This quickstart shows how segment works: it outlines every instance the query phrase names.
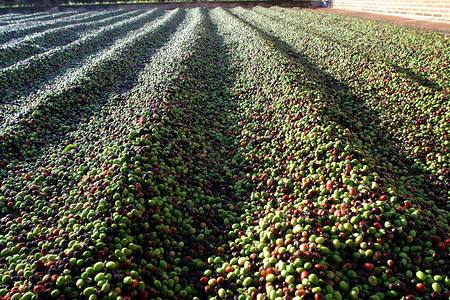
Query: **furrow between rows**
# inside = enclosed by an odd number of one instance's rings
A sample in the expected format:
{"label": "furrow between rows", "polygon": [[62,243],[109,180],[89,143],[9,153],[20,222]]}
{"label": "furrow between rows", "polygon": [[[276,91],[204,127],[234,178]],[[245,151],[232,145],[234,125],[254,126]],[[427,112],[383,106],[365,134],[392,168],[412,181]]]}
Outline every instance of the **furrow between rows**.
{"label": "furrow between rows", "polygon": [[56,47],[61,47],[74,41],[87,32],[95,29],[100,26],[110,24],[133,16],[139,12],[133,12],[127,13],[124,11],[119,10],[105,13],[99,13],[85,20],[85,22],[78,24],[71,24],[30,35],[10,41],[0,46],[0,68],[5,68],[18,62],[34,55],[48,51]]}
{"label": "furrow between rows", "polygon": [[[423,248],[416,246],[422,242],[402,233],[413,228],[418,236],[426,236],[434,223],[441,240],[445,239],[448,228],[438,212],[427,208],[418,201],[403,198],[402,185],[391,179],[392,165],[380,162],[357,133],[342,125],[335,117],[340,113],[339,98],[328,92],[322,80],[327,76],[317,68],[311,69],[312,63],[295,56],[284,45],[240,15],[232,11],[214,10],[214,17],[230,51],[231,63],[239,71],[234,92],[238,98],[239,125],[242,132],[240,144],[249,174],[235,184],[236,192],[246,186],[247,194],[240,216],[241,222],[234,224],[224,256],[210,258],[210,275],[204,279],[205,293],[212,297],[223,297],[237,294],[259,299],[280,299],[284,297],[310,297],[321,298],[328,294],[338,299],[350,293],[354,297],[382,297],[389,292],[387,285],[374,287],[372,271],[380,275],[388,260],[403,251],[413,256],[427,255]],[[415,289],[408,278],[413,262],[406,260],[390,265],[392,269],[382,276],[382,280],[392,277],[393,282],[400,282],[411,291]],[[426,247],[438,251],[442,264],[445,255],[436,244],[428,243]],[[430,272],[438,275],[445,267],[436,263]],[[402,246],[411,242],[411,248]],[[248,43],[239,43],[244,38]],[[428,212],[423,215],[419,214],[423,210]],[[419,268],[428,268],[427,263]]]}
{"label": "furrow between rows", "polygon": [[1,110],[3,119],[7,119],[9,114],[20,107],[26,110],[26,99],[30,97],[35,97],[34,93],[38,94],[45,84],[48,86],[59,79],[65,77],[65,73],[87,64],[92,57],[99,55],[114,44],[117,39],[126,37],[130,31],[136,30],[150,21],[161,15],[164,11],[155,9],[147,12],[141,12],[136,16],[107,25],[87,34],[67,45],[55,48],[44,53],[36,55],[23,61],[20,61],[12,66],[4,69],[0,73],[0,82],[3,96]]}
{"label": "furrow between rows", "polygon": [[[229,186],[233,180],[231,176],[233,137],[227,126],[230,120],[223,112],[232,111],[233,106],[226,88],[227,62],[220,42],[205,10],[196,9],[186,11],[186,17],[165,45],[148,58],[146,66],[139,75],[135,85],[125,92],[112,96],[99,112],[73,134],[73,138],[62,154],[56,152],[39,162],[40,170],[46,173],[45,189],[39,188],[40,194],[38,201],[31,203],[28,195],[22,194],[14,206],[30,213],[22,217],[40,222],[40,226],[27,225],[34,236],[28,246],[34,254],[32,260],[35,266],[57,254],[56,266],[70,269],[73,277],[82,278],[69,290],[63,290],[68,297],[87,297],[92,294],[141,298],[169,298],[176,296],[190,298],[197,293],[195,288],[206,263],[207,254],[216,252],[215,244],[228,238],[222,229],[227,223],[221,218],[224,210],[228,211],[234,197]],[[108,282],[85,287],[84,282],[92,282],[94,266],[96,271],[107,267],[103,274],[109,273]],[[128,284],[128,269],[137,270],[136,283],[143,288],[136,294]],[[53,244],[42,244],[37,239],[59,233],[65,238]],[[40,179],[24,168],[16,171],[32,182]],[[55,211],[51,207],[69,207],[78,217],[68,213]],[[47,276],[29,277],[25,283],[47,280]],[[80,260],[79,251],[87,251],[94,255]],[[66,167],[50,165],[58,156]],[[17,261],[24,258],[21,252],[11,254]],[[68,256],[61,246],[74,249]],[[52,269],[45,267],[39,269],[43,274]],[[57,229],[49,228],[53,222],[58,224]],[[55,185],[61,186],[60,193],[55,189]],[[177,281],[172,285],[164,283]],[[57,149],[63,150],[64,144]]]}
{"label": "furrow between rows", "polygon": [[96,13],[94,12],[86,12],[82,13],[69,14],[69,16],[59,17],[53,20],[40,22],[41,21],[31,22],[27,23],[27,22],[17,24],[13,24],[5,26],[0,27],[0,43],[2,44],[7,42],[13,39],[16,39],[27,35],[46,30],[52,28],[58,27],[64,24],[72,23],[77,22],[82,22],[84,18],[88,17]]}
{"label": "furrow between rows", "polygon": [[[35,22],[39,22],[58,19],[59,18],[69,16],[76,14],[77,13],[73,11],[71,12],[64,12],[54,13],[44,12],[31,14],[20,14],[20,17],[14,18],[15,19],[9,21],[9,24],[14,25],[18,25],[18,24],[30,22],[30,23]],[[1,21],[6,20],[4,21],[8,22],[8,20],[2,18]]]}
{"label": "furrow between rows", "polygon": [[[1,147],[6,159],[13,148],[18,150],[16,159],[36,158],[47,145],[56,143],[65,135],[79,126],[80,122],[87,119],[103,105],[105,100],[110,94],[132,86],[135,79],[135,75],[143,65],[145,59],[169,37],[173,29],[173,25],[183,20],[184,12],[180,10],[175,10],[145,25],[123,38],[116,40],[112,46],[91,57],[80,66],[67,71],[65,75],[54,81],[39,93],[28,98],[26,106],[18,107],[16,113],[7,116],[7,120],[1,130],[3,137]],[[44,129],[36,132],[32,129],[39,125]],[[27,143],[21,143],[25,139]],[[24,127],[22,131],[18,129]]]}

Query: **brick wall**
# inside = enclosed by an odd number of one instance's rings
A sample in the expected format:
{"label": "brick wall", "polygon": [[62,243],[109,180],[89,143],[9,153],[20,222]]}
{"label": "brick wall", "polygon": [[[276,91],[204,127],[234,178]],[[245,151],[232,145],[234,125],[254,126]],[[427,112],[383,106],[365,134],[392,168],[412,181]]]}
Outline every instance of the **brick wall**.
{"label": "brick wall", "polygon": [[378,13],[383,14],[403,16],[403,17],[410,18],[433,21],[446,22],[450,23],[450,0],[330,0],[326,1],[329,7],[359,11]]}

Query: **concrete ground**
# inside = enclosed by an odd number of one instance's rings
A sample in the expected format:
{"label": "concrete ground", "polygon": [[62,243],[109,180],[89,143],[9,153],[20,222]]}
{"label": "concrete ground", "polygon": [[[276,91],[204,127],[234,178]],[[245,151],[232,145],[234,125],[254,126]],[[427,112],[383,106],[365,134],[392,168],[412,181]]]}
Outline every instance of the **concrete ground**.
{"label": "concrete ground", "polygon": [[438,32],[450,35],[450,23],[426,21],[422,20],[401,17],[399,16],[386,15],[373,13],[347,10],[330,8],[315,8],[328,13],[338,14],[348,16],[364,18],[386,22],[424,30]]}

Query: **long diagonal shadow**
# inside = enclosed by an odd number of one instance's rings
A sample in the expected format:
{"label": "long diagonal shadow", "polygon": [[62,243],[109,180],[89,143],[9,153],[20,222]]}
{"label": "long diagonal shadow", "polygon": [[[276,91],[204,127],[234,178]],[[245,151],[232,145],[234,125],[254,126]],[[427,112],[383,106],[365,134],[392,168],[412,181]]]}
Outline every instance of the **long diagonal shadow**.
{"label": "long diagonal shadow", "polygon": [[[240,17],[228,9],[227,11],[240,21],[256,31],[287,59],[305,70],[305,74],[314,78],[317,84],[315,88],[328,96],[324,100],[328,102],[328,108],[323,110],[323,117],[350,130],[356,135],[371,157],[377,162],[374,167],[378,174],[384,174],[391,182],[398,182],[402,176],[406,178],[405,182],[414,186],[419,180],[419,175],[432,175],[426,170],[419,166],[413,168],[414,162],[403,152],[403,147],[387,128],[382,125],[382,121],[377,117],[379,113],[367,105],[364,99],[355,94],[346,83],[338,80],[325,72],[305,55],[298,53],[292,46]],[[448,187],[431,181],[425,181],[421,187],[425,191],[424,195],[428,200],[432,200],[437,208],[445,209]],[[439,212],[417,199],[418,203],[424,208],[431,209],[434,214]],[[412,196],[408,193],[400,194],[400,200],[408,199]],[[354,153],[355,158],[363,158]]]}
{"label": "long diagonal shadow", "polygon": [[[394,63],[387,59],[379,56],[368,55],[364,57],[372,61],[376,60],[385,63],[396,72],[404,75],[411,81],[423,86],[434,89],[437,91],[442,91],[443,87],[433,80],[424,75],[423,75],[416,71],[411,68],[403,67],[399,65]],[[342,39],[338,39],[326,33],[322,33],[318,30],[309,30],[308,33],[317,37],[325,41],[330,42],[350,51],[354,51],[355,48],[349,43],[345,43]],[[287,20],[280,18],[274,16],[260,11],[253,11],[256,13],[264,16],[275,21],[280,22],[286,23],[296,28],[304,29],[305,27],[301,25],[293,23]],[[361,34],[365,34],[362,31]]]}

